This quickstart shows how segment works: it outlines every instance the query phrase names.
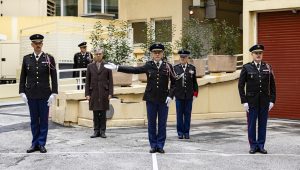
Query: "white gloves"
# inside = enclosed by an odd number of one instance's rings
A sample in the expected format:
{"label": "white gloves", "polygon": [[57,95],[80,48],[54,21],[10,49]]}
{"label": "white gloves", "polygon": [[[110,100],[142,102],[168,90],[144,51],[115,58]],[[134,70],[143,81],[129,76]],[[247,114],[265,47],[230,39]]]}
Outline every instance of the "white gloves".
{"label": "white gloves", "polygon": [[118,68],[118,65],[116,65],[113,63],[108,62],[107,64],[104,64],[104,67],[111,70],[116,70],[117,72]]}
{"label": "white gloves", "polygon": [[246,112],[249,112],[249,107],[248,103],[244,103],[243,106]]}
{"label": "white gloves", "polygon": [[193,101],[198,97],[194,96],[193,96]]}
{"label": "white gloves", "polygon": [[54,102],[56,94],[51,94],[47,102],[49,103],[46,105],[51,106]]}
{"label": "white gloves", "polygon": [[274,107],[274,103],[270,102],[269,105],[269,111]]}
{"label": "white gloves", "polygon": [[167,105],[168,108],[170,103],[172,99],[173,98],[168,97],[167,97],[165,102]]}
{"label": "white gloves", "polygon": [[26,105],[28,102],[28,100],[25,94],[26,93],[20,93],[20,95],[22,99],[25,103]]}

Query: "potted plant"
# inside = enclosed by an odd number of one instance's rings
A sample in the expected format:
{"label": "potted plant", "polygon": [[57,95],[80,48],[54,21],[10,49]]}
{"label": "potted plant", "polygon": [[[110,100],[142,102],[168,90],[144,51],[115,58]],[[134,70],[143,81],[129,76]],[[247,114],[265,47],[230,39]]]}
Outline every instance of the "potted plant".
{"label": "potted plant", "polygon": [[[170,26],[167,22],[162,22],[161,26],[157,26],[154,28],[153,24],[152,24],[148,22],[145,29],[143,31],[146,36],[146,42],[141,44],[141,47],[144,52],[144,57],[138,60],[137,61],[137,66],[141,66],[145,64],[145,62],[152,60],[151,55],[151,51],[150,53],[149,48],[154,42],[159,42],[164,45],[165,49],[164,54],[164,58],[165,60],[169,60],[170,56],[172,56],[172,51],[173,47],[171,42],[169,40],[170,33],[173,38],[175,30],[175,25]],[[140,74],[139,73],[138,78],[141,82],[146,82],[147,80],[146,74]]]}
{"label": "potted plant", "polygon": [[[91,42],[93,48],[99,47],[103,48],[105,52],[104,56],[106,61],[121,65],[132,63],[133,59],[131,55],[132,51],[133,51],[129,44],[128,33],[128,26],[126,22],[122,21],[117,21],[115,20],[110,22],[108,26],[103,26],[100,20],[94,25],[94,29],[92,32],[90,37],[92,41]],[[113,72],[114,85],[119,86],[128,86],[132,84],[132,74],[126,74],[118,72]]]}
{"label": "potted plant", "polygon": [[212,34],[210,41],[213,55],[209,55],[208,58],[208,68],[209,72],[232,72],[236,71],[236,69],[237,57],[233,55],[239,53],[240,47],[240,39],[239,41],[240,35],[241,35],[239,30],[238,27],[233,26],[228,24],[225,20],[223,21],[221,21],[215,20],[211,22],[211,26]]}
{"label": "potted plant", "polygon": [[[191,52],[190,57],[190,63],[194,65],[196,67],[197,73],[196,77],[201,77],[205,75],[205,71],[206,61],[203,59],[207,54],[209,50],[207,50],[209,45],[207,41],[208,38],[210,34],[206,21],[200,21],[196,19],[192,19],[184,21],[183,25],[182,34],[181,38],[177,41],[176,40],[176,45],[177,49],[185,49]],[[178,64],[180,60],[174,60],[174,64]]]}

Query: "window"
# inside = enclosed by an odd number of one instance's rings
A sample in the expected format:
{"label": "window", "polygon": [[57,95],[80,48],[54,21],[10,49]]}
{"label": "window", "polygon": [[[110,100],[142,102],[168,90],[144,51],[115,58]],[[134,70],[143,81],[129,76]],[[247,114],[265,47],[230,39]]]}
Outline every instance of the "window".
{"label": "window", "polygon": [[57,0],[55,1],[56,3],[56,16],[78,16],[78,0]]}
{"label": "window", "polygon": [[78,16],[78,0],[64,0],[64,3],[63,8],[64,6],[63,15],[66,16]]}
{"label": "window", "polygon": [[86,0],[86,13],[102,13],[111,14],[115,14],[115,18],[118,18],[118,0]]}
{"label": "window", "polygon": [[56,16],[61,16],[61,0],[57,0],[55,1],[56,5]]}
{"label": "window", "polygon": [[155,23],[155,41],[158,42],[172,42],[172,20],[156,20]]}
{"label": "window", "polygon": [[115,14],[116,18],[118,18],[118,0],[105,0],[105,13],[111,14]]}
{"label": "window", "polygon": [[133,42],[134,44],[141,43],[146,43],[146,31],[145,33],[147,25],[146,22],[134,22],[133,24],[132,22],[133,34]]}
{"label": "window", "polygon": [[101,7],[102,9],[102,0],[87,0],[87,13],[103,13]]}

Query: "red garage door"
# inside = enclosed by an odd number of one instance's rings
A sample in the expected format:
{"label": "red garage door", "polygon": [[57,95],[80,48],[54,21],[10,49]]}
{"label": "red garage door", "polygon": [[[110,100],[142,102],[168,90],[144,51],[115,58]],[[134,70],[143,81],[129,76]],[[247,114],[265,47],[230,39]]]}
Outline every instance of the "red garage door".
{"label": "red garage door", "polygon": [[291,11],[286,11],[282,12],[276,12],[258,13],[258,43],[264,44],[265,46],[264,60],[272,65],[275,73],[276,86],[277,90],[277,100],[274,109],[270,113],[271,117],[281,118],[296,119],[300,119],[300,12],[294,13]]}

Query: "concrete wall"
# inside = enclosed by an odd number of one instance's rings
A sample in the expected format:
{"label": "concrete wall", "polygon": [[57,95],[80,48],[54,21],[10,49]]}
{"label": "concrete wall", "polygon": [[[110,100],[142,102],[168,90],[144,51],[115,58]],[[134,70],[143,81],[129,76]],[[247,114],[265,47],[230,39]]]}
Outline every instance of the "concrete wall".
{"label": "concrete wall", "polygon": [[[210,75],[198,79],[199,89],[199,97],[193,102],[192,120],[219,118],[245,117],[245,115],[240,100],[237,87],[239,74],[239,70],[238,72],[233,73]],[[142,98],[145,88],[145,84],[137,84],[130,87],[115,87],[114,94],[119,99],[111,99],[110,102],[114,109],[114,114],[112,118],[108,120],[108,126],[145,126],[147,119],[146,108],[145,103]],[[92,111],[89,111],[88,107],[88,103],[85,99],[83,91],[71,91],[65,91],[60,93],[58,97],[58,103],[52,107],[52,121],[68,126],[74,124],[91,127],[93,126],[92,117]],[[175,102],[172,101],[169,108],[168,122],[176,122],[176,113]]]}
{"label": "concrete wall", "polygon": [[296,9],[300,10],[300,1],[298,0],[262,0],[244,0],[243,3],[243,49],[244,63],[246,63],[252,60],[248,50],[253,44],[257,43],[257,13],[262,12],[282,11]]}
{"label": "concrete wall", "polygon": [[[25,28],[36,27],[36,26],[45,25],[44,27],[40,27],[35,29],[38,33],[45,32],[53,32],[57,29],[53,26],[55,25],[49,25],[49,23],[60,22],[69,23],[67,22],[72,23],[92,25],[96,23],[99,19],[88,18],[76,17],[15,17],[3,16],[5,17],[0,17],[0,32],[1,34],[5,34],[7,36],[7,40],[19,40],[20,35],[20,31]],[[106,24],[110,21],[102,20],[103,24]],[[64,30],[58,30],[56,31],[68,31],[65,27]],[[74,31],[74,29],[69,29],[69,31]]]}
{"label": "concrete wall", "polygon": [[21,98],[19,96],[19,84],[3,84],[5,85],[0,85],[0,103],[5,102],[17,102],[21,101]]}

